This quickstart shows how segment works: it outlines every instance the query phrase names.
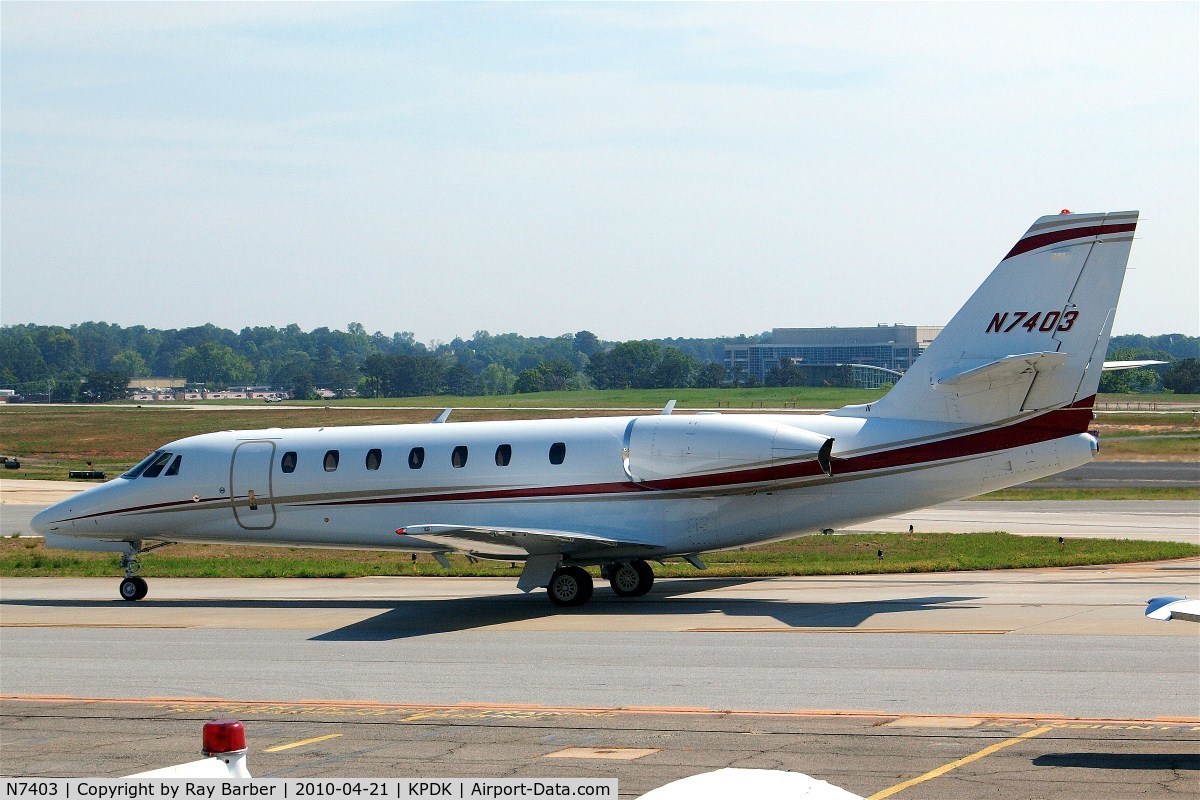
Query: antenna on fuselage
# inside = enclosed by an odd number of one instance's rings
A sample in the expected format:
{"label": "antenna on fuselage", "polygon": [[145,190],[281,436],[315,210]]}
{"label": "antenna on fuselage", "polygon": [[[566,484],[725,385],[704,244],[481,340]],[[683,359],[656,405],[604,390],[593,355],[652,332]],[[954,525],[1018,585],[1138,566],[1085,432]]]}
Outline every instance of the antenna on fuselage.
{"label": "antenna on fuselage", "polygon": [[675,407],[677,400],[673,399],[666,404],[660,413],[663,415],[671,415]]}
{"label": "antenna on fuselage", "polygon": [[453,408],[445,408],[431,423],[445,423],[452,412]]}

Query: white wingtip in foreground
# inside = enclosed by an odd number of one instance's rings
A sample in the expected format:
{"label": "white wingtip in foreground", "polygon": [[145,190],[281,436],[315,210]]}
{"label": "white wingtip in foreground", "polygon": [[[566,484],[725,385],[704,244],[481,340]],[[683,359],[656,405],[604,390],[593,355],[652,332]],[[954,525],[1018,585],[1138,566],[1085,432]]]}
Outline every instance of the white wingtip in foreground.
{"label": "white wingtip in foreground", "polygon": [[1151,619],[1163,621],[1180,620],[1194,622],[1200,622],[1200,600],[1180,597],[1160,597],[1148,601],[1145,616]]}
{"label": "white wingtip in foreground", "polygon": [[1015,485],[1090,462],[1098,446],[1088,427],[1138,215],[1121,213],[1043,216],[1024,234],[910,370],[877,402],[819,415],[663,414],[565,420],[448,423],[444,412],[435,424],[221,432],[190,437],[166,445],[121,477],[38,513],[32,524],[51,547],[121,551],[126,601],[147,595],[136,556],[164,543],[193,542],[360,548],[427,553],[445,565],[447,553],[525,563],[519,589],[546,587],[552,603],[579,606],[594,592],[587,566],[597,566],[618,597],[636,597],[649,592],[655,576],[648,562],[679,558],[702,568],[700,554],[835,529]]}
{"label": "white wingtip in foreground", "polygon": [[862,800],[861,796],[801,773],[777,770],[725,768],[719,770],[687,777],[673,782],[642,795],[640,800],[725,800],[732,797],[744,797],[756,800]]}

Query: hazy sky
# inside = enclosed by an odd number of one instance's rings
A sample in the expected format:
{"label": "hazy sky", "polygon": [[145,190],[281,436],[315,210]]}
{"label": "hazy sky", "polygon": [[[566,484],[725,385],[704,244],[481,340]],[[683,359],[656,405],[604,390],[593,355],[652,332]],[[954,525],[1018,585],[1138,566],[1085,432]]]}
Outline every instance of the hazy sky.
{"label": "hazy sky", "polygon": [[413,331],[422,342],[486,330],[550,336],[586,328],[607,339],[752,333],[778,326],[944,324],[1036,217],[1065,208],[1088,212],[1138,209],[1143,213],[1115,331],[1200,334],[1199,3],[871,4],[98,3],[3,2],[0,8],[2,179],[0,183],[0,322],[62,324],[94,320],[159,327],[276,325]]}

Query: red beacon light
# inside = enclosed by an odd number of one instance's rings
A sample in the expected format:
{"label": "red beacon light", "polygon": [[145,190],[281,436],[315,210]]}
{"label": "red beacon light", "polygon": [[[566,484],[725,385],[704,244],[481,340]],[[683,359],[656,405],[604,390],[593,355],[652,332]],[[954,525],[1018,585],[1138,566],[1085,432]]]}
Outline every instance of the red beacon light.
{"label": "red beacon light", "polygon": [[211,757],[247,751],[244,724],[235,720],[218,720],[204,724],[202,738],[202,753],[206,756]]}
{"label": "red beacon light", "polygon": [[1060,212],[1061,215],[1065,215],[1073,213],[1069,209],[1063,208]]}

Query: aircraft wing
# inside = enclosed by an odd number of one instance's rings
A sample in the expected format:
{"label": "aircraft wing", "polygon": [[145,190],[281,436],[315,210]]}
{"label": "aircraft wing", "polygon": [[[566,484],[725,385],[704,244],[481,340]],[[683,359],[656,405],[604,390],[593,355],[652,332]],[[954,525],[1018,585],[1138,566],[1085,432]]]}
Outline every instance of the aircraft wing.
{"label": "aircraft wing", "polygon": [[487,558],[502,560],[549,554],[568,554],[581,549],[595,549],[597,545],[603,547],[633,546],[654,547],[653,543],[625,538],[615,538],[561,530],[436,524],[404,526],[396,531],[399,535],[442,546],[449,550]]}
{"label": "aircraft wing", "polygon": [[1145,614],[1148,618],[1165,621],[1176,620],[1184,620],[1194,622],[1200,622],[1200,599],[1193,599],[1177,597],[1161,597],[1149,600]]}

